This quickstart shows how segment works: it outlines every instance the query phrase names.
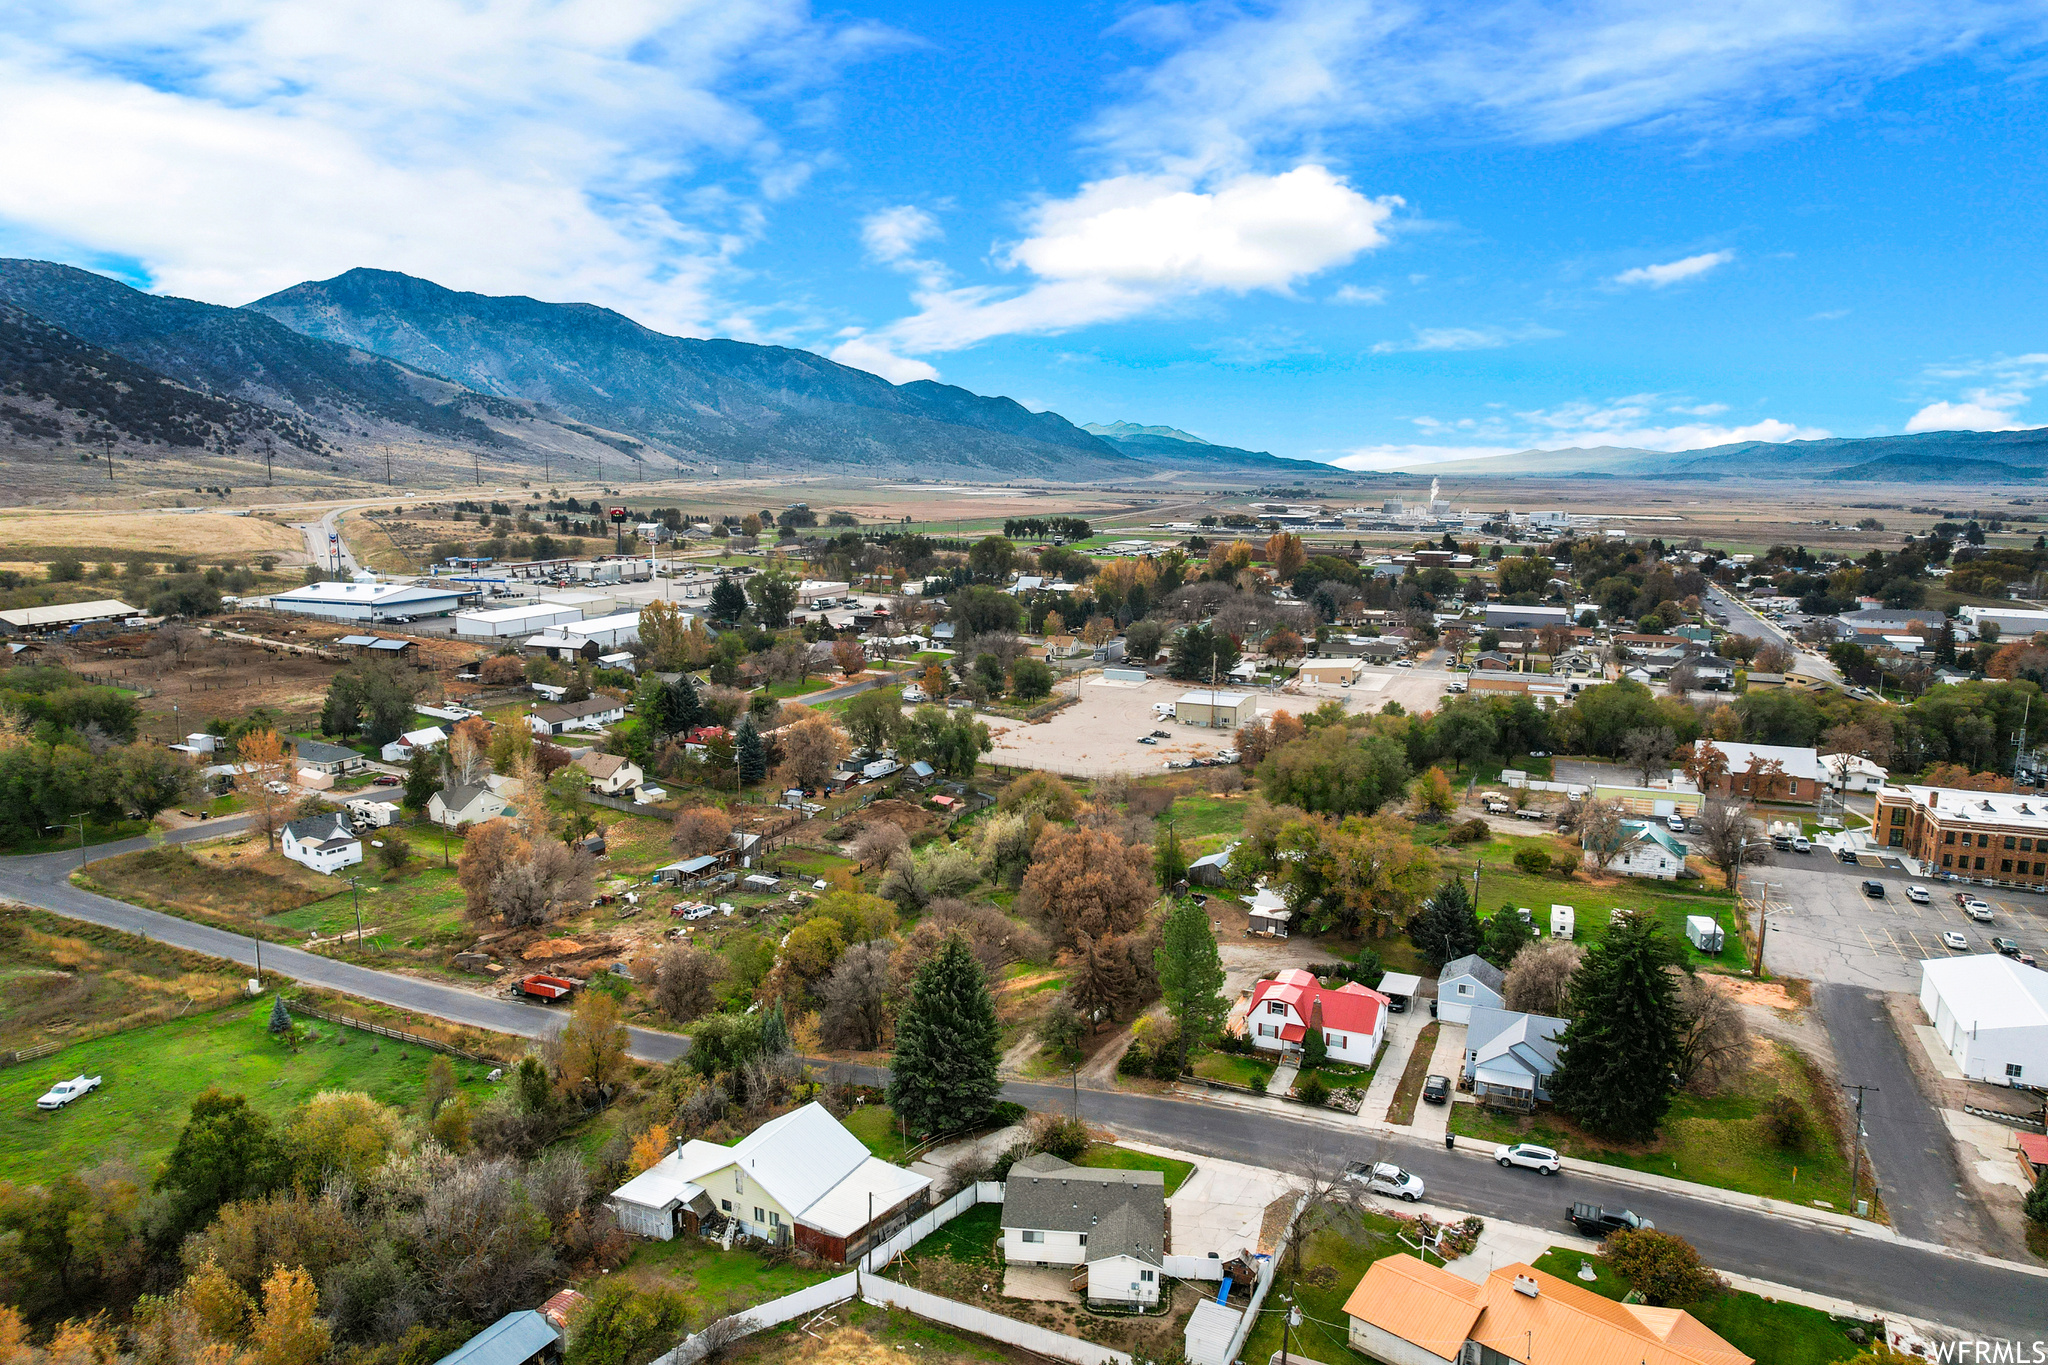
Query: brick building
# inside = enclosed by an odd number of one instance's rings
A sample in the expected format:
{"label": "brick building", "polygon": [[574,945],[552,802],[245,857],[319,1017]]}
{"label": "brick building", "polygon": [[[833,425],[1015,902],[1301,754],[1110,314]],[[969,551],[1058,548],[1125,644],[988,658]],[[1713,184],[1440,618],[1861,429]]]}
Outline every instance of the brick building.
{"label": "brick building", "polygon": [[1731,797],[1740,801],[1813,804],[1819,800],[1825,776],[1815,749],[1701,739],[1696,745],[1717,749],[1725,761],[1725,770],[1706,779],[1703,785],[1708,794]]}
{"label": "brick building", "polygon": [[1903,852],[1956,875],[2034,886],[2048,885],[2048,802],[2035,795],[1993,793],[1910,785],[1886,785],[1877,792],[1873,837],[1883,846]]}

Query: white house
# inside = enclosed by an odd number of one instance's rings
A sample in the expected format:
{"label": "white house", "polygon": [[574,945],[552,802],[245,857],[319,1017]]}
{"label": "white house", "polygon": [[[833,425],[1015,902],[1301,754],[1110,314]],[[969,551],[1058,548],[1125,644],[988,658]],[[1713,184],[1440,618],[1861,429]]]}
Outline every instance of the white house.
{"label": "white house", "polygon": [[1550,1099],[1548,1083],[1563,1052],[1558,1040],[1570,1022],[1565,1019],[1475,1005],[1470,1012],[1463,1069],[1479,1101],[1487,1105],[1528,1111]]}
{"label": "white house", "polygon": [[[1660,824],[1642,821],[1625,821],[1622,826],[1627,839],[1620,851],[1607,861],[1605,871],[1623,875],[1674,881],[1684,872],[1685,848]],[[1588,848],[1586,856],[1590,861],[1596,855]]]}
{"label": "white house", "polygon": [[363,755],[351,748],[309,740],[300,740],[295,742],[295,760],[300,771],[325,776],[344,775],[364,768],[367,762]]}
{"label": "white house", "polygon": [[339,812],[329,812],[322,815],[291,821],[282,828],[279,847],[285,857],[326,875],[335,875],[341,868],[362,862],[362,841]]}
{"label": "white house", "polygon": [[621,756],[600,753],[594,750],[585,750],[572,763],[588,776],[592,790],[609,796],[631,791],[641,785],[644,779],[644,771],[629,759]]}
{"label": "white house", "polygon": [[1920,1001],[1933,1029],[1967,1078],[1996,1084],[2048,1086],[2048,973],[1998,954],[1924,960]]}
{"label": "white house", "polygon": [[510,803],[506,798],[486,785],[467,786],[458,784],[435,793],[429,800],[427,814],[433,822],[452,829],[464,825],[477,825],[505,813]]}
{"label": "white house", "polygon": [[1158,1303],[1165,1250],[1164,1175],[1155,1171],[1080,1168],[1042,1152],[1014,1164],[1005,1183],[1002,1217],[1002,1247],[1007,1264],[1082,1268],[1076,1279],[1090,1302],[1149,1306]]}
{"label": "white house", "polygon": [[794,1241],[796,1246],[829,1261],[842,1262],[865,1251],[874,1234],[892,1229],[927,1201],[930,1179],[876,1158],[821,1105],[814,1102],[766,1123],[731,1147],[692,1139],[617,1190],[609,1201],[625,1232],[666,1240],[730,1220],[745,1234],[773,1242]]}
{"label": "white house", "polygon": [[380,757],[387,763],[408,763],[416,752],[432,749],[447,742],[448,736],[439,726],[403,733],[399,738],[383,746]]}
{"label": "white house", "polygon": [[1312,973],[1297,968],[1283,970],[1274,978],[1258,982],[1246,1017],[1247,1031],[1255,1047],[1289,1056],[1299,1053],[1311,1027],[1321,1031],[1330,1059],[1368,1066],[1374,1061],[1385,1028],[1387,997],[1355,981],[1333,990],[1324,988]]}
{"label": "white house", "polygon": [[527,717],[529,726],[537,735],[550,736],[581,730],[598,730],[623,719],[625,712],[624,702],[600,693],[582,701],[563,703],[535,708]]}
{"label": "white house", "polygon": [[1820,755],[1819,764],[1827,786],[1833,789],[1860,792],[1874,792],[1884,786],[1888,778],[1888,770],[1872,761],[1859,755],[1844,753]]}
{"label": "white house", "polygon": [[1476,954],[1461,957],[1445,964],[1439,973],[1437,1018],[1448,1023],[1469,1024],[1473,1006],[1504,1008],[1504,976],[1499,968]]}

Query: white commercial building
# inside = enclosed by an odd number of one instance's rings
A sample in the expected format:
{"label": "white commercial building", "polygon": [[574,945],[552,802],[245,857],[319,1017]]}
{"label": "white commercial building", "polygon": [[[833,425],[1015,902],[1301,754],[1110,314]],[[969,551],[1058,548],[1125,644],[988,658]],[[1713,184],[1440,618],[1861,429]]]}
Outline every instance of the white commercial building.
{"label": "white commercial building", "polygon": [[2048,973],[1997,954],[1923,960],[1920,1002],[1936,1035],[1967,1078],[1995,1084],[2041,1086],[2048,1083]]}
{"label": "white commercial building", "polygon": [[580,604],[537,601],[528,604],[462,613],[455,618],[457,636],[473,638],[496,638],[531,635],[559,625],[583,621],[583,610]]}
{"label": "white commercial building", "polygon": [[12,630],[51,630],[95,622],[133,617],[139,614],[136,609],[118,600],[101,599],[85,602],[39,606],[0,611],[0,624]]}
{"label": "white commercial building", "polygon": [[2001,637],[2007,639],[2017,638],[2024,639],[2041,632],[2048,632],[2048,611],[2028,610],[2019,608],[1964,606],[1958,609],[1958,617],[1966,622],[1972,631],[1981,635],[1986,624],[1996,625]]}
{"label": "white commercial building", "polygon": [[443,615],[455,610],[469,593],[468,589],[371,581],[361,581],[312,583],[272,595],[269,600],[271,608],[332,619],[380,622]]}

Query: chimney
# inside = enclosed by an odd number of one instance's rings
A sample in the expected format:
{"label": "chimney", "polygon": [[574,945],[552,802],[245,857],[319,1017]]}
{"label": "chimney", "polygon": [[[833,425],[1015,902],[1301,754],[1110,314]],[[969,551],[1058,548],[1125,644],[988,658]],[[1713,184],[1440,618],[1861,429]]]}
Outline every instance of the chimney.
{"label": "chimney", "polygon": [[1513,1282],[1513,1287],[1516,1292],[1533,1299],[1539,1296],[1539,1284],[1531,1275],[1517,1275]]}

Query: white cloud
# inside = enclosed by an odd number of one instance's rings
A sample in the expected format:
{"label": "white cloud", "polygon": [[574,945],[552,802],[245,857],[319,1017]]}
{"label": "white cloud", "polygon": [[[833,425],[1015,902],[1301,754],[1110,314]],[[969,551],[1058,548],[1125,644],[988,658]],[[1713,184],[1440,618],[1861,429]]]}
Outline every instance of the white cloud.
{"label": "white cloud", "polygon": [[650,324],[691,332],[718,317],[735,255],[762,233],[764,205],[804,184],[812,159],[771,132],[762,111],[808,97],[847,63],[889,39],[874,27],[814,22],[799,0],[560,0],[199,0],[173,7],[82,0],[63,6],[15,7],[0,64],[0,141],[7,149],[0,218],[97,256],[135,259],[163,291],[232,303],[362,264],[403,270],[458,288],[591,300],[627,308]]}
{"label": "white cloud", "polygon": [[1613,283],[1623,286],[1646,285],[1653,288],[1662,288],[1681,281],[1697,277],[1734,259],[1736,253],[1731,249],[1695,255],[1671,262],[1628,269],[1614,277]]}
{"label": "white cloud", "polygon": [[1501,348],[1521,341],[1554,337],[1562,334],[1547,328],[1532,325],[1516,328],[1488,327],[1416,328],[1411,338],[1405,341],[1384,340],[1373,345],[1370,350],[1375,354],[1419,352],[1463,351]]}
{"label": "white cloud", "polygon": [[894,354],[884,345],[869,338],[857,336],[841,343],[829,353],[829,358],[839,363],[870,372],[898,385],[916,380],[939,380],[940,371],[923,361]]}
{"label": "white cloud", "polygon": [[1425,435],[1442,438],[1439,444],[1385,445],[1358,448],[1330,462],[1354,469],[1388,469],[1531,450],[1615,447],[1663,451],[1687,451],[1747,441],[1778,442],[1826,438],[1831,432],[1772,418],[1731,426],[1694,422],[1666,423],[1660,419],[1674,415],[1712,415],[1726,411],[1725,405],[1674,402],[1659,394],[1636,394],[1599,403],[1583,402],[1475,418],[1440,419],[1424,415],[1409,419]]}
{"label": "white cloud", "polygon": [[1242,294],[1257,290],[1286,294],[1300,281],[1386,243],[1383,227],[1402,201],[1367,197],[1321,165],[1302,165],[1277,175],[1239,175],[1204,186],[1176,176],[1126,175],[1088,183],[1074,197],[1044,201],[1029,214],[1024,237],[999,253],[999,264],[1031,274],[1030,285],[921,288],[912,295],[920,311],[879,331],[891,348],[916,353],[951,351],[1006,333],[1048,334],[1136,316],[1213,292]]}
{"label": "white cloud", "polygon": [[937,219],[925,210],[910,204],[881,210],[863,219],[861,226],[862,241],[872,259],[887,264],[897,264],[912,258],[918,247],[943,235]]}
{"label": "white cloud", "polygon": [[1958,430],[1999,431],[2026,429],[2039,424],[2021,419],[2016,412],[2028,403],[2032,390],[2048,384],[2048,353],[2034,353],[1979,362],[1930,367],[1924,375],[1925,380],[1950,382],[1973,378],[1990,381],[1985,384],[1964,389],[1958,401],[1936,401],[1926,404],[1909,419],[1904,428],[1906,433]]}
{"label": "white cloud", "polygon": [[1838,320],[1849,315],[1851,310],[1845,308],[1818,312],[1808,316],[1807,321],[1829,321]]}
{"label": "white cloud", "polygon": [[1348,284],[1339,288],[1329,297],[1328,302],[1336,304],[1359,305],[1378,305],[1386,303],[1387,291],[1382,287],[1362,287]]}

